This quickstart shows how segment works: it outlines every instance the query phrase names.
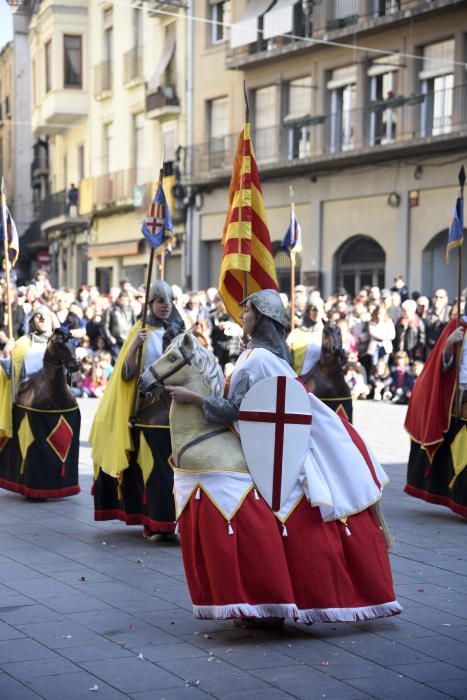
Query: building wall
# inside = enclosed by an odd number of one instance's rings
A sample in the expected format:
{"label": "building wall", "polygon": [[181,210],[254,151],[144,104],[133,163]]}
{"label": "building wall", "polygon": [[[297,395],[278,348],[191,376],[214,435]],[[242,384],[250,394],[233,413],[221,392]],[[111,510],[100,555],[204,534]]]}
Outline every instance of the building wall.
{"label": "building wall", "polygon": [[[302,275],[305,280],[320,272],[322,293],[328,295],[334,291],[336,283],[336,254],[343,243],[358,235],[370,236],[383,248],[385,255],[385,284],[390,287],[396,274],[404,275],[411,289],[430,294],[437,279],[447,286],[451,297],[455,296],[455,274],[445,274],[440,262],[441,250],[437,236],[447,229],[457,193],[457,174],[465,156],[464,147],[447,134],[435,152],[421,150],[414,156],[404,154],[405,142],[408,148],[415,136],[420,106],[404,111],[404,122],[397,125],[405,140],[395,156],[389,151],[375,163],[371,148],[350,151],[346,154],[326,155],[327,163],[311,162],[298,173],[292,164],[284,163],[284,167],[258,162],[259,171],[273,244],[282,238],[287,228],[291,184],[303,233]],[[330,98],[327,86],[332,70],[357,63],[356,109],[367,109],[370,97],[367,70],[377,55],[334,46],[314,46],[308,51],[285,53],[230,70],[225,67],[229,50],[226,42],[210,48],[206,42],[206,26],[199,22],[195,34],[194,93],[194,144],[206,142],[206,100],[225,95],[229,97],[228,131],[240,132],[244,119],[243,78],[247,83],[254,128],[254,90],[274,84],[276,91],[276,124],[279,129],[286,111],[285,84],[290,80],[311,75],[310,115],[314,116],[330,114]],[[455,42],[454,86],[466,85],[465,63],[467,58],[467,5],[452,5],[440,13],[428,13],[385,28],[382,24],[357,37],[356,44],[420,56],[425,45],[453,38]],[[220,239],[227,205],[228,183],[225,176],[216,181],[211,174],[193,173],[202,198],[195,209],[191,234],[195,243],[193,262],[195,287],[205,286],[217,278],[220,257],[215,241]],[[400,60],[396,95],[420,94],[422,61],[404,55]],[[466,91],[462,104],[455,95],[453,117],[460,133],[467,133]],[[246,2],[232,3],[233,22],[243,14]],[[366,125],[358,119],[354,127],[356,137],[364,140]],[[414,190],[419,192],[418,206],[410,206],[409,193]],[[397,205],[392,207],[388,199],[391,192],[398,195]],[[198,15],[207,12],[202,3],[196,3]],[[423,169],[416,176],[417,164]],[[432,258],[436,248],[436,263]],[[343,44],[347,39],[337,37]]]}

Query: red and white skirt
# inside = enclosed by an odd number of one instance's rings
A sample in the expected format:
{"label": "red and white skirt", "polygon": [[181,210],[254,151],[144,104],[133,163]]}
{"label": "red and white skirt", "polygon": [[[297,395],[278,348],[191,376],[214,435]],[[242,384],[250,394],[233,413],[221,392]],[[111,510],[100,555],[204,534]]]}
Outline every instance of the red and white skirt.
{"label": "red and white skirt", "polygon": [[366,620],[398,614],[402,609],[395,597],[386,544],[378,522],[370,508],[347,518],[345,525],[342,521],[323,522],[319,507],[311,507],[304,495],[290,513],[285,524],[280,522],[263,499],[251,488],[228,523],[203,487],[194,489],[185,504],[178,521],[184,565],[195,617],[213,619],[281,617],[301,622],[329,622]]}

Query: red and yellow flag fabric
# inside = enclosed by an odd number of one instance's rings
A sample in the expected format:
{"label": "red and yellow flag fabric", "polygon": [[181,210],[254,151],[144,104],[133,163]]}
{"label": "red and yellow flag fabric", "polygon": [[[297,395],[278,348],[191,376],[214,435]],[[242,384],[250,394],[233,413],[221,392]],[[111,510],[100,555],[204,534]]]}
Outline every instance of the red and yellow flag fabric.
{"label": "red and yellow flag fabric", "polygon": [[229,193],[229,202],[223,236],[224,251],[219,278],[218,290],[230,315],[239,323],[240,301],[245,297],[244,288],[244,276],[247,275],[247,294],[264,289],[278,289],[276,272],[266,214],[254,151],[250,136],[250,125],[247,121],[238,140]]}

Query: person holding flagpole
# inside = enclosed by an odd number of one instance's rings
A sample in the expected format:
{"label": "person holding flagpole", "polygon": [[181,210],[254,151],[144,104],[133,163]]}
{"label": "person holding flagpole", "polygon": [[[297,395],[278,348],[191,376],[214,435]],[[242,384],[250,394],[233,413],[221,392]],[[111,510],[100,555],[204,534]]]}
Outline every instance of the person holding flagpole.
{"label": "person holding flagpole", "polygon": [[172,235],[172,221],[163,188],[161,175],[150,211],[143,221],[142,232],[151,245],[146,296],[142,317],[131,329],[118,356],[115,367],[94,419],[90,435],[94,468],[94,483],[93,488],[95,521],[118,519],[129,525],[144,525],[144,536],[159,535],[165,537],[171,536],[175,529],[175,512],[173,494],[173,474],[168,462],[171,452],[169,421],[170,398],[165,394],[154,401],[148,401],[137,392],[137,381],[141,373],[162,354],[167,344],[184,329],[184,324],[173,302],[173,293],[169,284],[161,278],[151,285],[152,264],[156,254],[164,254]]}
{"label": "person holding flagpole", "polygon": [[466,296],[467,288],[461,295],[461,248],[463,241],[463,189],[465,180],[464,167],[459,174],[461,191],[456,203],[450,226],[447,249],[447,260],[450,250],[458,249],[458,271],[457,314],[448,323],[435,345],[420,376],[415,383],[410,399],[405,423],[405,427],[411,438],[411,449],[408,463],[407,482],[404,491],[410,495],[432,503],[445,506],[467,519],[467,309],[461,310],[461,298]]}

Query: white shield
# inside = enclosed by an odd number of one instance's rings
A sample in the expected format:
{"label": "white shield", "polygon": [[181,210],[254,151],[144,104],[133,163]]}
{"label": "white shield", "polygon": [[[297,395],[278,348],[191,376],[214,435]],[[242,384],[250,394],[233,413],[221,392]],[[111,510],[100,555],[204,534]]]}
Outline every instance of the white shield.
{"label": "white shield", "polygon": [[260,493],[273,510],[279,511],[290,495],[295,485],[304,462],[309,443],[311,419],[311,408],[307,392],[297,380],[282,376],[267,378],[254,385],[247,393],[241,403],[239,417],[239,427],[242,446],[251,475]]}

